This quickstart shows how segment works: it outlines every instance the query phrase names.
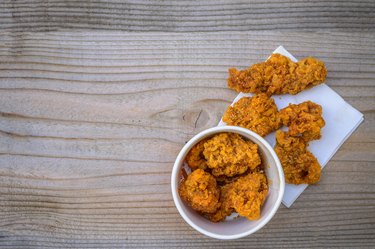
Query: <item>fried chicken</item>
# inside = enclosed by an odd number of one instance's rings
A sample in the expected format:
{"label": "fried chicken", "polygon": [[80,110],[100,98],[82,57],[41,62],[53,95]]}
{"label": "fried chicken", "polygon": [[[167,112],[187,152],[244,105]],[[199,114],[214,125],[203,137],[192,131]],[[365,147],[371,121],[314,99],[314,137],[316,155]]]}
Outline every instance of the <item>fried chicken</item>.
{"label": "fried chicken", "polygon": [[206,138],[195,145],[188,153],[185,159],[189,167],[193,170],[198,169],[196,168],[206,169],[207,167],[207,162],[203,154],[204,147],[204,143],[208,140]]}
{"label": "fried chicken", "polygon": [[217,222],[222,221],[228,216],[231,215],[234,210],[230,197],[228,193],[229,193],[234,183],[230,183],[220,187],[220,206],[215,213],[207,214],[204,216],[213,222]]}
{"label": "fried chicken", "polygon": [[219,200],[220,196],[220,191],[217,185],[215,178],[210,174],[201,169],[197,169],[190,174],[180,185],[179,190],[179,194],[182,199],[190,206],[195,210],[199,212],[208,213],[214,213],[220,206]]}
{"label": "fried chicken", "polygon": [[251,173],[233,183],[233,186],[229,194],[231,197],[231,201],[236,212],[240,215],[245,217],[250,220],[256,220],[260,218],[261,211],[261,207],[266,199],[268,192],[267,178],[264,174],[260,173]]}
{"label": "fried chicken", "polygon": [[249,169],[254,169],[262,162],[258,150],[258,146],[252,142],[244,139],[239,135],[234,133],[222,133],[217,135],[216,135],[204,143],[204,149],[203,153],[207,161],[207,165],[211,170],[212,174],[215,176],[220,176],[224,175],[230,177],[246,172]]}
{"label": "fried chicken", "polygon": [[284,125],[289,127],[289,134],[292,136],[297,136],[301,135],[307,141],[315,140],[316,139],[320,139],[321,135],[321,128],[324,127],[325,123],[324,119],[322,117],[322,108],[321,106],[310,101],[308,101],[298,104],[290,104],[284,108],[280,112],[280,117]]}
{"label": "fried chicken", "polygon": [[205,216],[213,222],[223,221],[223,220],[234,211],[250,220],[256,220],[260,218],[261,211],[261,207],[265,201],[268,193],[267,179],[263,173],[258,172],[254,173],[251,173],[238,179],[237,180],[222,187],[221,191],[220,201],[221,205],[217,212]]}
{"label": "fried chicken", "polygon": [[265,136],[273,131],[278,130],[281,126],[281,121],[278,112],[277,107],[273,99],[268,97],[266,94],[261,93],[251,97],[243,97],[232,106],[229,106],[223,116],[223,121],[230,125],[240,126],[251,130],[257,133],[261,136]]}
{"label": "fried chicken", "polygon": [[320,180],[321,168],[320,164],[315,157],[307,148],[308,144],[302,137],[294,137],[289,134],[290,133],[279,130],[276,133],[276,140],[275,151],[279,158],[282,165],[285,177],[285,182],[293,184],[312,184],[316,183]]}
{"label": "fried chicken", "polygon": [[193,147],[194,151],[190,151],[186,159],[193,171],[191,174],[185,176],[179,187],[179,195],[188,205],[205,217],[213,222],[218,222],[223,220],[235,211],[240,215],[252,220],[259,219],[262,206],[268,193],[267,179],[264,173],[264,167],[258,150],[258,146],[252,142],[235,133],[221,133],[203,140]]}
{"label": "fried chicken", "polygon": [[278,94],[296,94],[306,89],[320,84],[324,82],[327,75],[327,70],[323,62],[311,57],[306,58],[296,63],[292,61],[288,58],[280,54],[273,54],[267,61],[255,64],[248,68],[243,70],[238,70],[234,68],[229,69],[228,87],[237,91],[237,92],[254,93],[266,93],[267,95]]}

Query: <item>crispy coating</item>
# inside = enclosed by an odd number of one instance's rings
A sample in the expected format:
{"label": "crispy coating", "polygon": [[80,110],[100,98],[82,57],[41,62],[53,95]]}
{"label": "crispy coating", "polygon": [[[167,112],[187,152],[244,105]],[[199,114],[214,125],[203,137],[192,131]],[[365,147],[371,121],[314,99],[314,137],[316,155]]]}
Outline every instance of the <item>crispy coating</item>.
{"label": "crispy coating", "polygon": [[203,154],[204,147],[204,143],[208,140],[206,138],[195,145],[188,153],[185,159],[189,167],[193,170],[198,169],[196,168],[206,169],[207,167],[207,162]]}
{"label": "crispy coating", "polygon": [[289,134],[292,136],[297,136],[302,135],[305,140],[309,141],[321,138],[321,128],[324,127],[325,123],[324,119],[322,117],[322,108],[321,106],[310,101],[307,101],[299,104],[290,104],[284,108],[280,112],[280,117],[284,125],[289,126]]}
{"label": "crispy coating", "polygon": [[248,174],[240,178],[233,182],[221,187],[221,192],[220,201],[221,205],[217,212],[205,216],[213,222],[218,222],[223,220],[234,211],[235,211],[240,215],[245,217],[251,220],[255,220],[260,218],[261,211],[261,207],[266,199],[268,192],[267,178],[262,172],[257,172]]}
{"label": "crispy coating", "polygon": [[248,169],[245,173],[231,177],[230,177],[224,175],[216,176],[215,178],[217,182],[217,183],[219,186],[223,186],[233,182],[237,180],[239,178],[243,176],[248,173],[249,173],[249,171]]}
{"label": "crispy coating", "polygon": [[313,154],[307,150],[308,143],[301,137],[294,137],[289,134],[280,130],[276,131],[276,142],[275,151],[279,158],[282,165],[285,177],[285,182],[293,184],[312,184],[317,183],[320,179],[321,171],[321,167],[319,163]]}
{"label": "crispy coating", "polygon": [[213,222],[217,222],[222,221],[233,212],[234,212],[234,209],[229,195],[228,194],[231,189],[234,183],[230,183],[220,187],[220,206],[215,213],[209,214],[205,214],[205,217],[212,221]]}
{"label": "crispy coating", "polygon": [[324,82],[327,75],[327,71],[323,62],[311,57],[306,58],[296,63],[284,56],[279,54],[273,54],[267,61],[255,64],[248,68],[243,70],[238,70],[234,68],[229,69],[228,87],[239,92],[252,93],[266,93],[267,95],[278,94],[296,94],[307,88],[310,88]]}
{"label": "crispy coating", "polygon": [[278,112],[277,107],[273,99],[268,97],[266,94],[261,93],[251,97],[243,97],[232,106],[229,106],[223,116],[223,121],[230,125],[240,126],[251,130],[257,133],[263,137],[281,127],[281,121]]}
{"label": "crispy coating", "polygon": [[204,144],[204,149],[203,153],[207,161],[207,166],[210,168],[213,175],[218,176],[224,175],[230,177],[246,172],[249,169],[254,169],[262,162],[258,150],[258,146],[252,142],[244,139],[239,135],[234,133],[221,133],[214,136],[206,142]]}
{"label": "crispy coating", "polygon": [[261,164],[257,166],[258,167],[252,169],[248,169],[245,173],[238,175],[232,176],[234,177],[229,177],[224,175],[218,176],[215,177],[218,185],[221,186],[231,183],[246,175],[250,173],[254,173],[256,172],[260,173],[264,173],[265,165],[264,165],[262,160],[261,159]]}
{"label": "crispy coating", "polygon": [[254,169],[249,169],[245,172],[242,174],[237,175],[230,177],[229,177],[225,175],[215,176],[215,178],[219,186],[223,186],[233,182],[237,180],[241,177],[242,177],[247,174],[251,172],[259,171],[259,166]]}
{"label": "crispy coating", "polygon": [[261,173],[252,173],[241,178],[234,182],[230,192],[227,194],[231,197],[231,202],[236,212],[240,215],[245,217],[250,220],[256,220],[260,218],[261,212],[261,207],[265,201],[268,193],[267,179],[265,175]]}
{"label": "crispy coating", "polygon": [[190,206],[195,210],[199,212],[208,213],[214,213],[220,206],[219,200],[220,196],[220,191],[217,185],[215,178],[210,174],[201,169],[197,169],[190,174],[180,185],[179,190],[179,194],[182,199]]}

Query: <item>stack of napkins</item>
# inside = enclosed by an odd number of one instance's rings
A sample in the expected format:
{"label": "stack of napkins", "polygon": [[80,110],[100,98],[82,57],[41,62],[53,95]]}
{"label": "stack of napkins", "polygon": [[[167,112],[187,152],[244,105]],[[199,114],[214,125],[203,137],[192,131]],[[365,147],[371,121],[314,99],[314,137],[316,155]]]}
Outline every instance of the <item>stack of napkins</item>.
{"label": "stack of napkins", "polygon": [[[285,107],[290,103],[295,104],[301,103],[305,101],[310,100],[322,106],[323,112],[323,117],[326,123],[322,130],[322,136],[320,140],[311,141],[308,149],[316,156],[323,169],[347,138],[351,135],[364,119],[362,114],[342,99],[338,94],[325,84],[321,84],[310,89],[303,91],[296,95],[274,95],[273,98],[279,110]],[[290,207],[294,202],[307,187],[307,184],[298,185],[286,184],[284,196],[282,201],[285,206]],[[278,53],[288,57],[293,61],[297,62],[297,59],[281,46],[272,53]],[[275,145],[275,134],[274,132],[266,136],[266,140],[273,146]],[[240,99],[240,98],[254,95],[241,93],[234,99],[232,105]],[[226,123],[221,120],[218,126],[226,125]]]}

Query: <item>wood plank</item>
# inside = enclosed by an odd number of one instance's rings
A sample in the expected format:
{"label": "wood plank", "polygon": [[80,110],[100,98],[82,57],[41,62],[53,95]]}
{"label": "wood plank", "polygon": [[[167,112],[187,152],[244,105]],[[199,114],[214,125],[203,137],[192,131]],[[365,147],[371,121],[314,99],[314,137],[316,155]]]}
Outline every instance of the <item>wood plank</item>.
{"label": "wood plank", "polygon": [[[324,33],[230,32],[204,33],[144,33],[93,31],[59,31],[55,32],[24,32],[20,35],[3,31],[0,38],[0,248],[122,248],[126,247],[149,248],[203,247],[254,248],[285,247],[289,248],[342,247],[362,248],[374,246],[375,240],[375,167],[375,86],[374,33],[328,32]],[[365,121],[341,148],[324,170],[321,182],[315,186],[310,186],[290,209],[282,207],[267,226],[252,236],[234,241],[218,241],[200,235],[184,222],[174,206],[170,192],[170,174],[174,159],[184,143],[199,131],[216,125],[228,104],[237,94],[226,88],[227,69],[232,66],[244,67],[264,59],[281,43],[298,58],[313,55],[326,61],[329,72],[327,83],[347,101],[365,114]],[[27,8],[28,3],[17,2],[18,8]],[[57,1],[49,1],[53,4],[64,4]],[[176,2],[173,7],[182,5]]]}
{"label": "wood plank", "polygon": [[271,0],[267,1],[255,0],[248,1],[238,0],[234,1],[226,0],[219,0],[207,2],[195,1],[163,1],[159,0],[121,1],[114,0],[106,1],[98,1],[26,0],[14,1],[6,0],[1,3],[0,18],[2,22],[1,29],[8,31],[18,32],[31,31],[52,31],[60,29],[95,29],[133,31],[165,31],[192,32],[203,31],[207,32],[218,31],[232,31],[271,30],[280,29],[292,31],[296,30],[342,30],[363,31],[374,30],[375,17],[374,13],[375,5],[373,1],[358,0],[330,1],[301,1]]}

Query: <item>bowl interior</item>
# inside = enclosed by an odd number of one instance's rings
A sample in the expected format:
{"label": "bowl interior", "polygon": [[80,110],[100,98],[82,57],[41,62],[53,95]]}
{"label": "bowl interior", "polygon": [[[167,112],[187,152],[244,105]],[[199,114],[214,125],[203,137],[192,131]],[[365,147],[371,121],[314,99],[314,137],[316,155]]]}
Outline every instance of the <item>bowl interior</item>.
{"label": "bowl interior", "polygon": [[182,166],[184,158],[191,147],[204,138],[217,133],[226,132],[232,132],[237,133],[249,139],[258,145],[263,159],[266,165],[265,170],[269,184],[269,194],[262,208],[261,219],[254,221],[250,221],[243,217],[227,221],[217,223],[213,223],[201,216],[183,202],[180,198],[177,190],[179,181],[178,178],[178,174],[176,174],[175,179],[172,179],[172,186],[174,181],[175,183],[173,187],[175,188],[174,198],[177,208],[184,219],[193,227],[202,233],[211,237],[222,239],[231,239],[243,237],[256,231],[265,225],[272,217],[278,208],[281,202],[282,196],[284,192],[284,179],[280,164],[274,152],[268,143],[256,134],[243,128],[227,126],[225,127],[218,127],[206,130],[204,134],[200,133],[185,145],[186,150],[182,150],[176,162],[179,165],[175,165],[175,171],[177,166],[179,172]]}

